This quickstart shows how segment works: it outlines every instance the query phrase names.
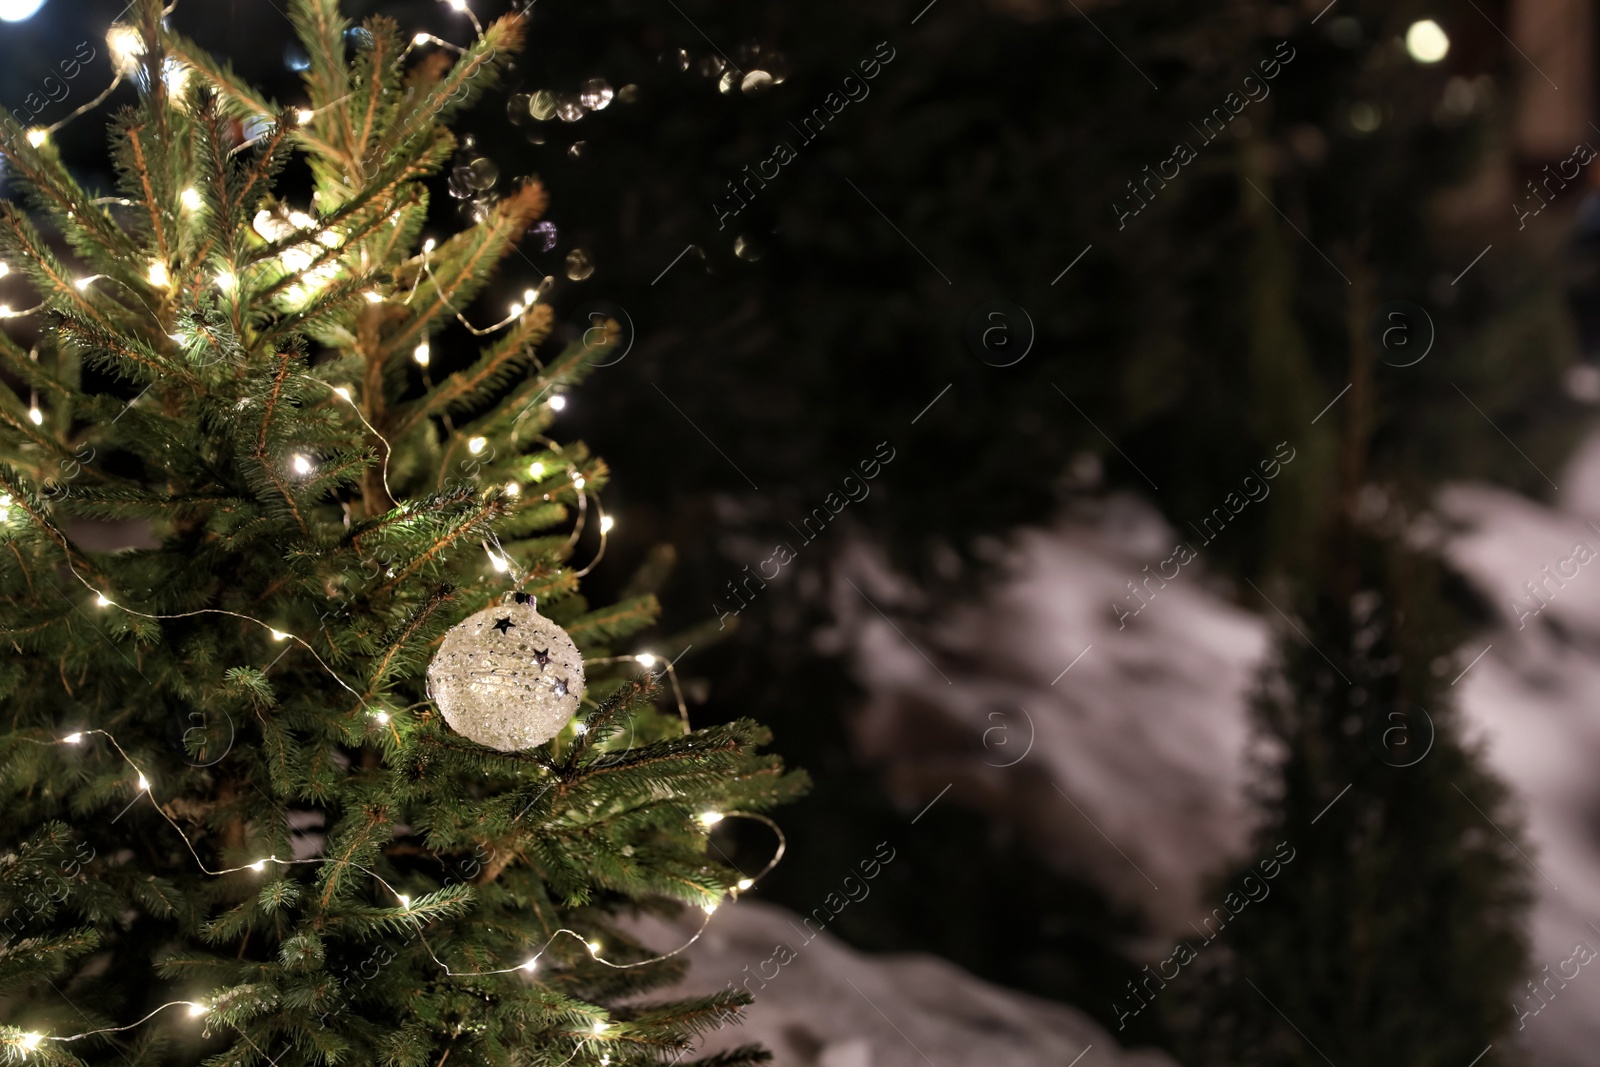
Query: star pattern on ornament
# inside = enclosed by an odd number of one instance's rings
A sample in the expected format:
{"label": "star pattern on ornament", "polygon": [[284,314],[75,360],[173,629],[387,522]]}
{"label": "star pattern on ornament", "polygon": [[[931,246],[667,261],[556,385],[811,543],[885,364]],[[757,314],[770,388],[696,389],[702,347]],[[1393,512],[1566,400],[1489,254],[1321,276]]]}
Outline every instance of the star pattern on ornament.
{"label": "star pattern on ornament", "polygon": [[542,668],[550,663],[551,656],[549,656],[548,649],[540,650],[534,652],[533,657],[536,663]]}
{"label": "star pattern on ornament", "polygon": [[515,626],[509,617],[501,617],[493,624],[493,628],[499,630],[502,634],[506,634],[509,630]]}
{"label": "star pattern on ornament", "polygon": [[557,697],[563,697],[567,695],[568,691],[568,684],[567,679],[558,678],[553,685],[553,691]]}

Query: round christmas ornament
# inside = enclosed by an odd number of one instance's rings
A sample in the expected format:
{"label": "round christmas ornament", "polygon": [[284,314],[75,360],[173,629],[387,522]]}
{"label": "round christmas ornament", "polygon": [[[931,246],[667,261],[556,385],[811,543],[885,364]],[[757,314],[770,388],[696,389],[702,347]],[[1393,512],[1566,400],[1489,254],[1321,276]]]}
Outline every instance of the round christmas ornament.
{"label": "round christmas ornament", "polygon": [[582,656],[564,629],[538,613],[532,595],[518,593],[469,617],[449,630],[427,672],[428,693],[452,729],[473,741],[501,751],[518,751],[538,746],[556,736],[576,714],[585,682]]}

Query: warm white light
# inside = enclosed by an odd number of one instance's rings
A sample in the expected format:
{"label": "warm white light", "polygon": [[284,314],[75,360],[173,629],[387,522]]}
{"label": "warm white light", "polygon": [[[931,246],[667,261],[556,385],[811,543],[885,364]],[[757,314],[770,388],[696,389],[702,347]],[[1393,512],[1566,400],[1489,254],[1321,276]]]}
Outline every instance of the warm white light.
{"label": "warm white light", "polygon": [[150,284],[159,288],[164,288],[170,285],[170,275],[166,264],[162,261],[157,260],[151,262],[147,274]]}
{"label": "warm white light", "polygon": [[754,880],[747,878],[738,880],[737,888],[742,891],[750,889],[754,884]]}
{"label": "warm white light", "polygon": [[501,573],[507,573],[510,568],[510,563],[505,557],[491,552],[489,556],[492,565],[495,571]]}
{"label": "warm white light", "polygon": [[184,208],[192,212],[198,211],[204,206],[204,202],[197,189],[190,186],[181,193],[180,200]]}
{"label": "warm white light", "polygon": [[650,653],[641,653],[635,656],[636,662],[644,666],[648,669],[653,667],[657,661],[657,657]]}
{"label": "warm white light", "polygon": [[467,8],[466,0],[447,0],[449,6],[454,10],[458,12],[465,12]]}
{"label": "warm white light", "polygon": [[434,238],[429,238],[424,241],[423,249],[424,253],[430,253],[436,248],[436,242]]}
{"label": "warm white light", "polygon": [[531,307],[537,300],[538,294],[536,290],[529,289],[524,292],[523,299],[523,303]]}
{"label": "warm white light", "polygon": [[586,734],[588,730],[587,722],[579,721],[573,724],[574,733],[578,735]]}
{"label": "warm white light", "polygon": [[10,273],[10,269],[9,264],[3,261],[0,261],[0,277],[3,277]]}
{"label": "warm white light", "polygon": [[343,239],[341,234],[334,230],[325,230],[318,235],[318,241],[325,246],[331,248],[337,247],[342,243]]}
{"label": "warm white light", "polygon": [[308,109],[300,109],[295,113],[296,120],[299,125],[306,125],[312,122],[315,117],[315,111]]}
{"label": "warm white light", "polygon": [[409,909],[411,901],[410,895],[402,894],[397,894],[397,898],[400,904],[403,909]]}
{"label": "warm white light", "polygon": [[421,46],[425,44],[431,39],[431,35],[424,33],[417,33],[414,38],[414,45]]}
{"label": "warm white light", "polygon": [[536,480],[542,478],[545,473],[545,468],[542,462],[535,461],[530,466],[530,476]]}
{"label": "warm white light", "polygon": [[[18,1042],[22,1048],[30,1051],[36,1049],[43,1039],[44,1035],[37,1032],[29,1032],[22,1035]],[[16,21],[18,20],[6,17],[6,21]],[[0,18],[5,18],[2,10],[0,10]]]}
{"label": "warm white light", "polygon": [[597,941],[591,941],[586,943],[586,946],[592,955],[597,955],[601,949],[601,944]]}
{"label": "warm white light", "polygon": [[286,640],[289,636],[287,633],[271,628],[270,633],[274,641],[281,641]]}
{"label": "warm white light", "polygon": [[712,811],[702,812],[698,817],[699,821],[704,825],[708,827],[715,825],[724,820],[724,815],[720,813]]}
{"label": "warm white light", "polygon": [[601,517],[600,525],[600,529],[603,534],[608,533],[614,528],[615,522],[614,518],[609,515]]}
{"label": "warm white light", "polygon": [[0,494],[0,508],[8,507],[13,503],[13,499],[10,494]]}
{"label": "warm white light", "polygon": [[515,317],[521,315],[525,309],[521,303],[512,303],[510,306],[510,316]]}
{"label": "warm white light", "polygon": [[548,404],[551,409],[558,412],[564,410],[567,405],[567,400],[562,394],[556,394],[549,399]]}
{"label": "warm white light", "polygon": [[586,480],[582,475],[578,475],[573,478],[573,486],[577,489],[582,490],[586,485]]}
{"label": "warm white light", "polygon": [[333,389],[333,392],[344,400],[348,402],[352,400],[352,395],[350,390],[344,386],[338,386]]}
{"label": "warm white light", "polygon": [[315,225],[315,221],[313,217],[304,212],[298,211],[291,211],[289,214],[289,220],[294,226],[300,229],[308,229]]}
{"label": "warm white light", "polygon": [[63,741],[70,744],[76,744],[81,742],[83,736],[82,733],[75,732],[66,736]]}
{"label": "warm white light", "polygon": [[148,791],[150,788],[150,783],[144,774],[140,773],[137,784],[140,791]]}
{"label": "warm white light", "polygon": [[97,594],[96,599],[96,606],[101,607],[106,607],[110,606],[114,603],[102,594]]}
{"label": "warm white light", "polygon": [[521,487],[519,483],[513,481],[506,483],[505,492],[508,496],[516,496],[520,495]]}
{"label": "warm white light", "polygon": [[0,318],[6,318],[13,317],[13,313],[9,306],[5,304],[0,304]]}
{"label": "warm white light", "polygon": [[431,348],[427,342],[423,342],[417,346],[414,352],[413,357],[416,363],[422,366],[428,366],[431,356]]}
{"label": "warm white light", "polygon": [[1446,56],[1449,50],[1450,40],[1438,23],[1430,19],[1425,19],[1413,23],[1406,32],[1405,43],[1409,55],[1419,63],[1430,64],[1438,62]]}
{"label": "warm white light", "polygon": [[538,961],[536,956],[535,958],[531,958],[521,965],[521,969],[531,973],[536,969]]}
{"label": "warm white light", "polygon": [[36,128],[28,131],[27,136],[28,143],[33,147],[37,148],[43,145],[48,139],[48,132],[41,128]]}
{"label": "warm white light", "polygon": [[297,454],[292,457],[291,464],[295,473],[303,476],[309,474],[314,469],[314,465],[308,456],[301,454]]}
{"label": "warm white light", "polygon": [[233,273],[226,271],[222,271],[216,276],[215,283],[223,292],[230,293],[234,291],[237,285],[237,278]]}
{"label": "warm white light", "polygon": [[703,909],[707,915],[713,914],[717,909],[719,905],[713,902],[702,905]]}
{"label": "warm white light", "polygon": [[204,1014],[209,1010],[205,1005],[195,1002],[188,1003],[188,1012],[191,1017],[196,1017]]}
{"label": "warm white light", "polygon": [[610,1024],[603,1021],[596,1021],[593,1025],[593,1031],[596,1035],[602,1033],[609,1029]]}
{"label": "warm white light", "polygon": [[390,717],[388,713],[384,711],[379,711],[372,714],[373,719],[381,724],[386,724],[390,721]]}
{"label": "warm white light", "polygon": [[375,291],[365,291],[363,294],[364,298],[371,304],[377,304],[383,302],[383,297]]}
{"label": "warm white light", "polygon": [[42,411],[36,407],[31,407],[28,412],[28,417],[33,424],[41,426],[44,418]]}
{"label": "warm white light", "polygon": [[476,436],[469,439],[467,446],[470,453],[474,455],[480,454],[484,450],[487,445],[487,439],[481,436]]}
{"label": "warm white light", "polygon": [[257,872],[260,872],[264,870],[266,862],[265,860],[259,860],[249,865],[250,869]]}

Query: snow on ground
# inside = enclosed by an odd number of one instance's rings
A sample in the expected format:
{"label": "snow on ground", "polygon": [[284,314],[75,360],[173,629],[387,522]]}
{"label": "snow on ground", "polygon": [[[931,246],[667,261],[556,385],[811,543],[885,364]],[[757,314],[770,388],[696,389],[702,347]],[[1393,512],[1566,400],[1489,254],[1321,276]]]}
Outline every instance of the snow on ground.
{"label": "snow on ground", "polygon": [[[1206,584],[1203,555],[1162,586],[1152,581],[1142,610],[1125,584],[1170,555],[1177,537],[1149,506],[1125,497],[1047,528],[1018,531],[1003,550],[1000,580],[983,597],[936,610],[926,626],[909,622],[927,603],[868,547],[853,554],[832,593],[840,622],[827,643],[849,651],[870,697],[852,727],[861,757],[883,768],[888,788],[914,811],[951,785],[942,803],[962,803],[1026,826],[1043,853],[1146,911],[1159,929],[1178,930],[1210,904],[1198,898],[1200,882],[1246,842],[1251,814],[1244,795],[1252,746],[1245,701],[1272,627]],[[1512,787],[1539,896],[1531,920],[1535,965],[1557,971],[1579,940],[1600,951],[1600,439],[1597,435],[1563,474],[1556,508],[1480,484],[1451,486],[1438,499],[1446,555],[1501,612],[1501,621],[1458,652],[1458,698],[1468,736],[1482,742],[1491,768]],[[1578,1067],[1600,1041],[1600,977],[1586,967],[1537,1014],[1527,1016],[1521,1038],[1538,1067]],[[1525,588],[1542,582],[1541,609]]]}
{"label": "snow on ground", "polygon": [[1015,534],[1004,553],[1000,581],[986,597],[949,608],[925,631],[883,618],[916,598],[865,549],[856,554],[833,594],[842,625],[834,639],[853,650],[857,672],[873,696],[853,726],[861,758],[884,767],[889,787],[913,811],[953,782],[949,800],[995,812],[1027,828],[1046,855],[1142,907],[1166,930],[1176,931],[1210,908],[1199,901],[1200,882],[1243,846],[1250,830],[1250,810],[1243,797],[1250,737],[1241,708],[1267,644],[1268,626],[1206,588],[1202,558],[1186,564],[1165,586],[1153,579],[1142,612],[1126,617],[1140,603],[1125,585],[1170,557],[1179,538],[1150,506],[1126,496],[1110,500],[1094,514]]}
{"label": "snow on ground", "polygon": [[[701,939],[689,949],[690,977],[674,993],[700,995],[745,982],[757,998],[743,1022],[711,1033],[697,1055],[758,1041],[774,1053],[776,1067],[1038,1067],[1045,1064],[1086,1067],[1175,1067],[1170,1059],[1156,1051],[1122,1051],[1105,1031],[1075,1009],[993,986],[934,956],[909,954],[867,955],[854,951],[827,933],[801,930],[798,916],[782,908],[747,899],[718,908]],[[642,919],[638,930],[652,945],[669,946],[685,942],[700,924],[693,911],[677,924]]]}

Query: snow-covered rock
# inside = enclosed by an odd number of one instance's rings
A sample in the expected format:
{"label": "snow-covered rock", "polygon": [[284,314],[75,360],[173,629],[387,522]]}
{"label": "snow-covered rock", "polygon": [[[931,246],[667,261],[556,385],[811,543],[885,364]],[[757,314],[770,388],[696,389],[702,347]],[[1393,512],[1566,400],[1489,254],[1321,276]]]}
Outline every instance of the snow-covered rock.
{"label": "snow-covered rock", "polygon": [[[854,951],[828,933],[801,929],[799,917],[781,908],[746,898],[718,909],[700,939],[687,950],[691,975],[677,993],[697,995],[744,983],[757,999],[740,1024],[710,1033],[697,1055],[758,1041],[774,1052],[777,1067],[1039,1067],[1045,1065],[1091,1067],[1175,1067],[1166,1055],[1150,1050],[1124,1051],[1094,1022],[1072,1008],[993,986],[940,959],[925,955],[869,955]],[[686,942],[700,924],[692,912],[677,924],[656,920],[641,920],[638,931],[653,944],[668,947]]]}

